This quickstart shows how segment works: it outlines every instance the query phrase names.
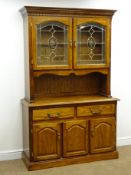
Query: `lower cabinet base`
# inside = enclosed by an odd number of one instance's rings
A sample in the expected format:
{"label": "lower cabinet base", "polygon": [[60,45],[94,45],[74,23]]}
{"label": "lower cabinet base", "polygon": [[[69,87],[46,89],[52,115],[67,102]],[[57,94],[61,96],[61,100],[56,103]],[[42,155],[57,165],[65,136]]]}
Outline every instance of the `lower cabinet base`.
{"label": "lower cabinet base", "polygon": [[34,162],[30,162],[24,153],[23,154],[23,160],[25,163],[29,171],[43,169],[55,167],[64,166],[74,164],[84,163],[96,161],[102,160],[117,159],[118,157],[118,153],[117,151],[113,151],[113,152],[104,153],[100,154],[89,155],[85,156],[72,157],[68,158],[63,158],[51,160],[45,161]]}

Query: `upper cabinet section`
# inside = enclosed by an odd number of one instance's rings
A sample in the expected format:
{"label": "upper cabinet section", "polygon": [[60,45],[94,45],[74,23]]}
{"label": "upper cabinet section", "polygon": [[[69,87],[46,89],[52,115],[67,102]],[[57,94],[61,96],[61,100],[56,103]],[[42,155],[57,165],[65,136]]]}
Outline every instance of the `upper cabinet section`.
{"label": "upper cabinet section", "polygon": [[111,28],[111,23],[112,15],[116,12],[112,10],[82,9],[73,9],[55,8],[33,7],[24,7],[21,11],[24,17],[27,21],[28,30],[29,34],[29,63],[32,70],[73,70],[93,68],[93,69],[100,68],[110,68],[110,62]]}
{"label": "upper cabinet section", "polygon": [[33,58],[33,68],[36,69],[63,69],[68,69],[72,68],[72,52],[71,43],[70,43],[72,39],[72,21],[70,18],[66,17],[60,17],[62,18],[56,17],[45,17],[42,16],[38,17],[33,17],[31,18],[32,32],[32,45],[34,53],[32,56]]}

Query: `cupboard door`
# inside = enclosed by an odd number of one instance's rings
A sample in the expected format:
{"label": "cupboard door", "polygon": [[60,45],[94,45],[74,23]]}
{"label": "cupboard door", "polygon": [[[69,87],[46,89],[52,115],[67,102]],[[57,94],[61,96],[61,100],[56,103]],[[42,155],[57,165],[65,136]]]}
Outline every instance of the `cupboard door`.
{"label": "cupboard door", "polygon": [[109,117],[111,118],[106,118],[92,119],[90,122],[91,125],[90,126],[91,131],[90,134],[91,148],[90,146],[91,150],[90,149],[91,153],[99,153],[111,151],[115,150],[115,118],[113,117]]}
{"label": "cupboard door", "polygon": [[63,123],[63,144],[64,142],[63,149],[63,156],[66,157],[79,155],[83,155],[88,153],[88,128],[87,121],[83,120],[80,120],[76,121],[71,121]]}
{"label": "cupboard door", "polygon": [[60,127],[60,124],[54,123],[46,123],[42,122],[44,123],[38,123],[33,125],[33,157],[35,161],[48,159],[52,159],[61,157],[61,149],[60,151],[61,145],[60,146],[61,142]]}
{"label": "cupboard door", "polygon": [[32,28],[32,45],[33,53],[32,58],[33,56],[33,61],[34,69],[61,69],[67,69],[72,68],[72,19],[68,17],[56,17],[41,16],[37,17],[33,17],[31,18]]}
{"label": "cupboard door", "polygon": [[75,18],[74,21],[74,66],[76,68],[87,68],[91,67],[92,68],[97,67],[95,68],[101,67],[105,67],[109,66],[110,62],[109,60],[110,58],[110,19],[106,18],[106,17],[101,18],[97,17],[91,17],[89,18]]}

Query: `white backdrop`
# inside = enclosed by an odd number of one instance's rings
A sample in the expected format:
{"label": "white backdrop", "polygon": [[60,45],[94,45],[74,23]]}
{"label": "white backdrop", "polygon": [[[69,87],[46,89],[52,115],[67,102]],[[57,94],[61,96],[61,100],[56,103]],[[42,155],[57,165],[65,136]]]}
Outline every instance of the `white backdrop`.
{"label": "white backdrop", "polygon": [[118,10],[115,14],[113,18],[112,25],[112,69],[111,88],[112,96],[117,97],[121,100],[118,103],[118,110],[117,139],[117,143],[119,146],[122,145],[131,144],[131,88],[131,52],[130,54],[131,48],[131,33],[130,35],[131,28],[131,22],[130,18],[131,14],[130,5],[130,1],[128,0],[121,1],[117,0],[61,0],[20,0],[22,1],[14,0],[0,0],[0,100],[0,160],[7,159],[19,158],[21,156],[22,146],[22,121],[21,106],[20,101],[24,96],[24,66],[23,23],[22,17],[20,13],[19,14],[19,9],[26,5],[46,6],[57,7],[63,7],[86,8],[92,8],[113,9]]}

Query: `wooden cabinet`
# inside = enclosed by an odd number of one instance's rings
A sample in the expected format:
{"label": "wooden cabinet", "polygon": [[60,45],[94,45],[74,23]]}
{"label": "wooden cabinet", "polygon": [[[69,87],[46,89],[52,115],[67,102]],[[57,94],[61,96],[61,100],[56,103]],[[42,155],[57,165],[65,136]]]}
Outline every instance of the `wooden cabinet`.
{"label": "wooden cabinet", "polygon": [[25,99],[22,100],[23,112],[23,158],[29,170],[33,170],[58,166],[62,166],[77,163],[81,163],[99,160],[109,159],[118,157],[118,153],[116,149],[116,111],[118,99],[111,97],[110,85],[111,71],[110,73],[111,53],[111,21],[115,10],[58,8],[36,7],[27,6],[20,10],[23,16],[24,26],[25,65]]}

